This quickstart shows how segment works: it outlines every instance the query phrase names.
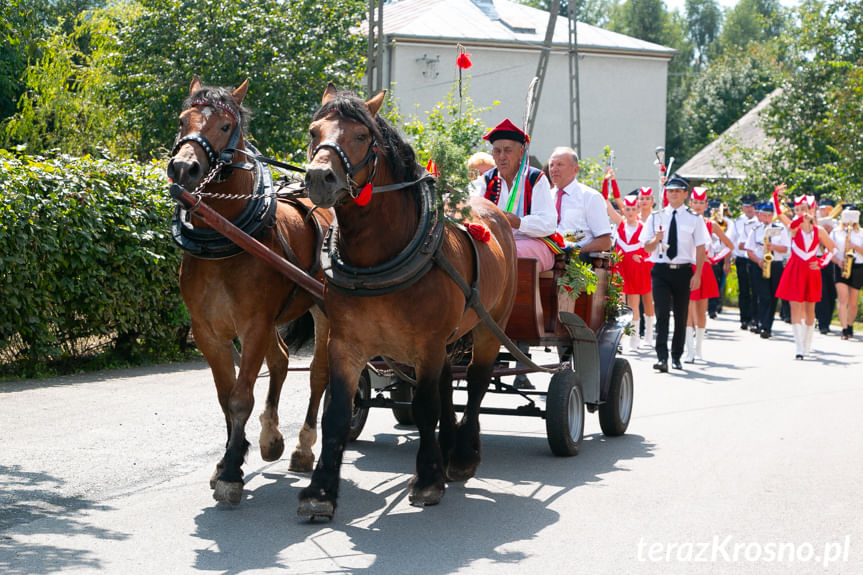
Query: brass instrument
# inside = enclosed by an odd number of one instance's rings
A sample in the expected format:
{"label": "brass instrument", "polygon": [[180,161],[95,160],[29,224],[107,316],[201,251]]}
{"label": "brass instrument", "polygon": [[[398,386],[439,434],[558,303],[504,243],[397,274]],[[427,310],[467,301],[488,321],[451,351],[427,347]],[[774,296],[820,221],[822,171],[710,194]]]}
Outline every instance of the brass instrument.
{"label": "brass instrument", "polygon": [[842,279],[849,279],[851,276],[853,266],[855,259],[855,253],[853,249],[848,247],[850,235],[852,230],[852,224],[843,224],[845,231],[845,238],[843,247],[844,259],[841,274]]}
{"label": "brass instrument", "polygon": [[769,225],[766,225],[764,232],[764,254],[762,259],[763,263],[762,270],[762,277],[765,279],[770,279],[771,275],[771,265],[774,258],[772,253],[770,236],[768,235]]}
{"label": "brass instrument", "polygon": [[726,207],[724,203],[720,203],[719,207],[711,213],[710,219],[716,224],[721,227],[723,231],[727,231],[727,226],[728,224],[725,217],[725,209]]}

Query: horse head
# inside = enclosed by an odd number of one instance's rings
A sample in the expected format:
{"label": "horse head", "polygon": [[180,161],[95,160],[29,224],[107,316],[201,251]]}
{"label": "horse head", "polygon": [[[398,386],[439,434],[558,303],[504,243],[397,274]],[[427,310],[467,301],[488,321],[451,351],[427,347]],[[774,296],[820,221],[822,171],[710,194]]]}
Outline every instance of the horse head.
{"label": "horse head", "polygon": [[204,177],[220,163],[227,165],[231,163],[236,149],[243,149],[243,132],[249,112],[241,105],[249,86],[249,78],[232,92],[224,88],[204,87],[197,75],[191,81],[189,93],[179,117],[179,130],[167,169],[168,178],[189,190],[195,189]]}
{"label": "horse head", "polygon": [[342,202],[346,194],[356,199],[363,187],[373,182],[377,171],[379,146],[382,137],[376,116],[382,104],[386,92],[382,91],[368,101],[364,101],[351,92],[341,92],[330,82],[323,96],[321,106],[314,116],[310,125],[309,164],[306,170],[306,186],[311,200],[320,207],[329,208]]}

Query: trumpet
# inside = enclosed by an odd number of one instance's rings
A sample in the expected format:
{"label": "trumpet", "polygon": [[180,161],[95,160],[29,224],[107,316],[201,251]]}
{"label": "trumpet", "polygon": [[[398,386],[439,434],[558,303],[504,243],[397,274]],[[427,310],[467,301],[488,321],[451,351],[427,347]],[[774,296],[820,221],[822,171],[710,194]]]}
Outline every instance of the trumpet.
{"label": "trumpet", "polygon": [[770,235],[768,235],[768,227],[765,227],[764,240],[764,249],[762,273],[762,277],[765,279],[770,279],[771,275],[771,265],[774,258],[772,252]]}
{"label": "trumpet", "polygon": [[724,212],[726,207],[724,203],[720,203],[719,207],[711,213],[710,217],[712,221],[720,227],[721,227],[723,231],[727,231],[727,223]]}
{"label": "trumpet", "polygon": [[845,230],[845,237],[843,249],[844,259],[841,274],[842,279],[849,279],[851,276],[853,266],[855,259],[855,253],[853,249],[848,246],[849,242],[849,239],[852,227],[850,224],[844,224]]}

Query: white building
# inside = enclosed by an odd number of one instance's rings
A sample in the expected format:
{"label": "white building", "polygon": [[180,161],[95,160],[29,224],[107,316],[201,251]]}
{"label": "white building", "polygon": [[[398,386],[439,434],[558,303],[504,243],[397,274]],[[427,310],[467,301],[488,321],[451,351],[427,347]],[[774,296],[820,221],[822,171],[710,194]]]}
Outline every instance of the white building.
{"label": "white building", "polygon": [[[469,94],[477,107],[488,107],[500,102],[481,118],[490,128],[506,117],[522,126],[528,86],[535,74],[548,23],[549,13],[506,0],[397,0],[383,6],[384,55],[381,68],[383,87],[390,87],[403,116],[422,116],[444,99],[458,78],[457,43],[462,43],[474,64],[464,73],[469,82]],[[615,167],[623,194],[641,185],[655,185],[658,174],[653,163],[655,146],[664,145],[666,114],[667,68],[675,50],[578,22],[577,29],[579,64],[581,157],[597,158],[607,144],[615,153]],[[565,13],[557,18],[547,70],[533,130],[531,152],[543,164],[555,146],[570,145],[568,22]]]}

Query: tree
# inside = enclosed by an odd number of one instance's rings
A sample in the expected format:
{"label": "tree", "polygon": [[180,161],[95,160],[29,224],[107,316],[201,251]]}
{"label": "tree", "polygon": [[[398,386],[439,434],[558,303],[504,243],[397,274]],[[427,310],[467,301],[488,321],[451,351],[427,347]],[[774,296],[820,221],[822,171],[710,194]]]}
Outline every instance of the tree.
{"label": "tree", "polygon": [[708,51],[714,41],[718,37],[722,21],[722,14],[716,0],[686,0],[685,7],[685,14],[687,26],[687,36],[694,47],[695,63],[700,70],[707,63]]}
{"label": "tree", "polygon": [[744,49],[751,43],[762,43],[778,37],[782,34],[787,25],[787,11],[783,8],[778,0],[741,0],[738,4],[726,12],[725,20],[719,40],[720,50],[724,52]]}
{"label": "tree", "polygon": [[[604,26],[608,23],[612,9],[616,4],[618,0],[577,0],[576,5],[577,21],[584,23],[600,27]],[[546,11],[550,11],[552,0],[518,0],[520,3]],[[561,0],[559,7],[559,16],[566,17],[569,3],[567,0]]]}

